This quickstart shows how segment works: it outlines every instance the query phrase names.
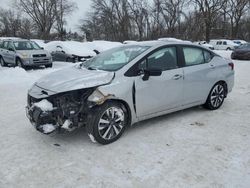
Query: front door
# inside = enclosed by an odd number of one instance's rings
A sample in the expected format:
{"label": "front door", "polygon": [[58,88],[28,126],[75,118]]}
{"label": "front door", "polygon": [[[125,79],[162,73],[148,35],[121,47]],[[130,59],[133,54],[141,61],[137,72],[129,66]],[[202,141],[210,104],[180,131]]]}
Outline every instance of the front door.
{"label": "front door", "polygon": [[150,76],[148,80],[142,80],[143,75],[137,77],[135,82],[136,94],[136,104],[137,116],[142,119],[145,116],[151,115],[155,113],[162,112],[166,110],[174,109],[182,105],[183,87],[183,69],[178,67],[177,52],[176,47],[166,47],[156,51],[153,53],[143,61],[141,66],[148,70],[162,70],[162,76]]}

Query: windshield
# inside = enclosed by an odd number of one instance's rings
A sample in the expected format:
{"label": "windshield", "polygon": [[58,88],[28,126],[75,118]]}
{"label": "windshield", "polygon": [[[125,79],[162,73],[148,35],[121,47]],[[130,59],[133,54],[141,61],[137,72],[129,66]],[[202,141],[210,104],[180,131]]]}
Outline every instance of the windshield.
{"label": "windshield", "polygon": [[149,46],[141,46],[135,45],[133,46],[124,46],[112,49],[104,52],[89,60],[84,63],[84,66],[90,70],[97,70],[112,71],[116,71],[120,69],[127,64],[132,60],[141,54],[148,49],[149,49]]}
{"label": "windshield", "polygon": [[18,41],[14,42],[15,49],[18,50],[38,50],[42,48],[37,44],[35,42],[25,41]]}

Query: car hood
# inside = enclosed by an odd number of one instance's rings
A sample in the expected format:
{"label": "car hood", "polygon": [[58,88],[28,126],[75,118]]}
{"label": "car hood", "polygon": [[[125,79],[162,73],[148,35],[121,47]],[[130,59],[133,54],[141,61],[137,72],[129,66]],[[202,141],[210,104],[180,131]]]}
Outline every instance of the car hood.
{"label": "car hood", "polygon": [[97,70],[90,70],[83,68],[79,68],[78,66],[74,66],[69,68],[68,68],[57,71],[48,75],[37,81],[35,85],[46,90],[51,91],[55,93],[59,93],[76,90],[94,87],[107,84],[111,82],[113,80],[115,72],[109,72]]}

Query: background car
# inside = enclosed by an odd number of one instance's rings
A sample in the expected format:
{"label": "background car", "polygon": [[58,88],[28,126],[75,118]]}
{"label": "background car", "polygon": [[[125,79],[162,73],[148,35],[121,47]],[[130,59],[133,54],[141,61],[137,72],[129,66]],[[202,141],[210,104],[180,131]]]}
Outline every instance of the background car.
{"label": "background car", "polygon": [[237,60],[250,60],[250,43],[248,43],[241,45],[241,46],[234,50],[232,54],[231,53],[231,58]]}
{"label": "background car", "polygon": [[213,45],[210,44],[205,41],[197,41],[199,42],[194,42],[194,44],[200,45],[207,48],[211,50],[215,50],[214,49]]}
{"label": "background car", "polygon": [[68,41],[54,41],[47,43],[44,48],[50,52],[54,61],[58,61],[73,62],[80,61],[84,58],[88,58],[92,57],[96,55],[96,53],[83,43],[82,42]]}
{"label": "background car", "polygon": [[38,66],[52,67],[52,58],[50,54],[50,53],[43,49],[37,44],[34,42],[27,40],[23,39],[19,39],[11,40],[13,39],[9,39],[5,40],[1,40],[0,45],[0,58],[1,66],[11,65],[14,66],[18,66],[24,68]]}
{"label": "background car", "polygon": [[213,45],[214,49],[217,50],[233,50],[240,46],[241,45],[237,44],[230,40],[222,39],[220,40],[211,40],[209,44]]}
{"label": "background car", "polygon": [[233,40],[233,42],[239,45],[242,45],[248,43],[244,40]]}

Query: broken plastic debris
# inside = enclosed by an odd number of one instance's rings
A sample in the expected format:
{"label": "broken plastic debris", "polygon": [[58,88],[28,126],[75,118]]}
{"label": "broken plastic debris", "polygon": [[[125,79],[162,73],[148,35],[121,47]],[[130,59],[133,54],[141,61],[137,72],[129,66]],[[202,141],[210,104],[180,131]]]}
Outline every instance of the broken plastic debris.
{"label": "broken plastic debris", "polygon": [[53,133],[51,132],[55,131],[56,127],[54,125],[50,124],[44,124],[46,125],[42,125],[43,132],[46,134]]}
{"label": "broken plastic debris", "polygon": [[73,128],[69,127],[73,124],[72,123],[70,120],[66,120],[63,125],[62,128],[67,130],[71,130]]}
{"label": "broken plastic debris", "polygon": [[48,100],[45,99],[37,103],[34,103],[34,107],[35,106],[39,108],[44,112],[48,112],[53,110],[53,104],[48,101]]}
{"label": "broken plastic debris", "polygon": [[92,134],[88,134],[88,135],[90,139],[93,143],[96,143],[96,141]]}

